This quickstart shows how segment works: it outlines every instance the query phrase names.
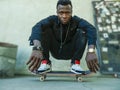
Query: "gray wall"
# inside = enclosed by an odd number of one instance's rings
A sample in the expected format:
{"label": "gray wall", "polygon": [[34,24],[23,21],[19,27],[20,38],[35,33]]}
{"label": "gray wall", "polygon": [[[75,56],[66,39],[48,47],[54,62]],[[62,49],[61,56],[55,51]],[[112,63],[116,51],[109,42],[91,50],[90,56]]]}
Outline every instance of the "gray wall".
{"label": "gray wall", "polygon": [[[29,74],[29,72],[25,63],[27,62],[31,53],[31,48],[29,45],[28,39],[31,32],[31,29],[33,25],[43,18],[48,17],[46,16],[56,14],[56,4],[57,0],[0,0],[0,42],[7,42],[18,45],[18,50],[16,62],[16,73],[21,74]],[[73,15],[78,15],[78,16],[87,20],[94,25],[93,14],[92,3],[90,3],[94,0],[72,0],[73,6]],[[51,57],[51,59],[53,62],[53,70],[69,70],[70,63],[70,59],[69,61],[58,61]],[[85,61],[83,56],[82,60],[82,64],[81,64],[84,69],[87,69]]]}

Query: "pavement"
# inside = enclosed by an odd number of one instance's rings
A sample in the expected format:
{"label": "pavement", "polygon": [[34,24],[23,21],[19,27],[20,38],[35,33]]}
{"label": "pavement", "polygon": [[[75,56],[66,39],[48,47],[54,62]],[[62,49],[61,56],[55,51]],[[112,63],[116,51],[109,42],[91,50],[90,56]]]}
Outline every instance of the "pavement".
{"label": "pavement", "polygon": [[70,76],[71,77],[66,76],[68,77],[62,76],[63,77],[57,76],[58,77],[54,76],[48,76],[44,82],[40,81],[38,76],[32,75],[33,76],[29,75],[15,75],[15,77],[11,78],[0,78],[0,90],[120,90],[120,78],[116,78],[112,75],[98,75],[90,77],[84,78],[84,81],[83,82],[79,82],[74,78],[76,77]]}

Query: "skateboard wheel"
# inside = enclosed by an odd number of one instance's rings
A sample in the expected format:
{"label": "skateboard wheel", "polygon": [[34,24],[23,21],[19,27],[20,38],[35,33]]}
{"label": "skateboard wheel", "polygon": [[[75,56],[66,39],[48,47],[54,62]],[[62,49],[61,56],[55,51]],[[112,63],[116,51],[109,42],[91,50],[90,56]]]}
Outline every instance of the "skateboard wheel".
{"label": "skateboard wheel", "polygon": [[83,78],[81,77],[77,77],[77,80],[81,82],[83,82]]}
{"label": "skateboard wheel", "polygon": [[117,78],[118,76],[118,74],[114,74],[114,77]]}
{"label": "skateboard wheel", "polygon": [[40,79],[40,81],[44,81],[46,77],[47,76],[41,76]]}

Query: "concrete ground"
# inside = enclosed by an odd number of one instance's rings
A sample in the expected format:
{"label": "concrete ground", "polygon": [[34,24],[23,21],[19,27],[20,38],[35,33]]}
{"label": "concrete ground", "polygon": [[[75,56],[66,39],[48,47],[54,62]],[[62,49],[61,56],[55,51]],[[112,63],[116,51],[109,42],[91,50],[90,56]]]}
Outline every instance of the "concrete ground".
{"label": "concrete ground", "polygon": [[75,79],[76,78],[71,76],[69,77],[65,77],[61,76],[63,77],[56,76],[58,77],[52,76],[48,76],[44,82],[40,81],[39,82],[39,77],[35,76],[16,76],[13,78],[0,78],[0,90],[120,90],[120,78],[114,78],[113,76],[107,75],[100,75],[98,76],[89,77],[85,79],[84,78],[84,82],[79,82]]}

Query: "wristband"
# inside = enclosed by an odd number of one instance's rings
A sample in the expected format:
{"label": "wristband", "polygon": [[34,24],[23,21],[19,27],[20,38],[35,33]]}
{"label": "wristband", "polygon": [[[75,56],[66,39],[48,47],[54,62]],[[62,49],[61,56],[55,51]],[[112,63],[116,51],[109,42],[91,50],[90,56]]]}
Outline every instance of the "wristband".
{"label": "wristband", "polygon": [[91,48],[89,48],[88,51],[90,53],[94,53],[95,51],[95,49]]}
{"label": "wristband", "polygon": [[33,50],[38,50],[43,51],[43,48],[38,46],[37,47],[33,47]]}

